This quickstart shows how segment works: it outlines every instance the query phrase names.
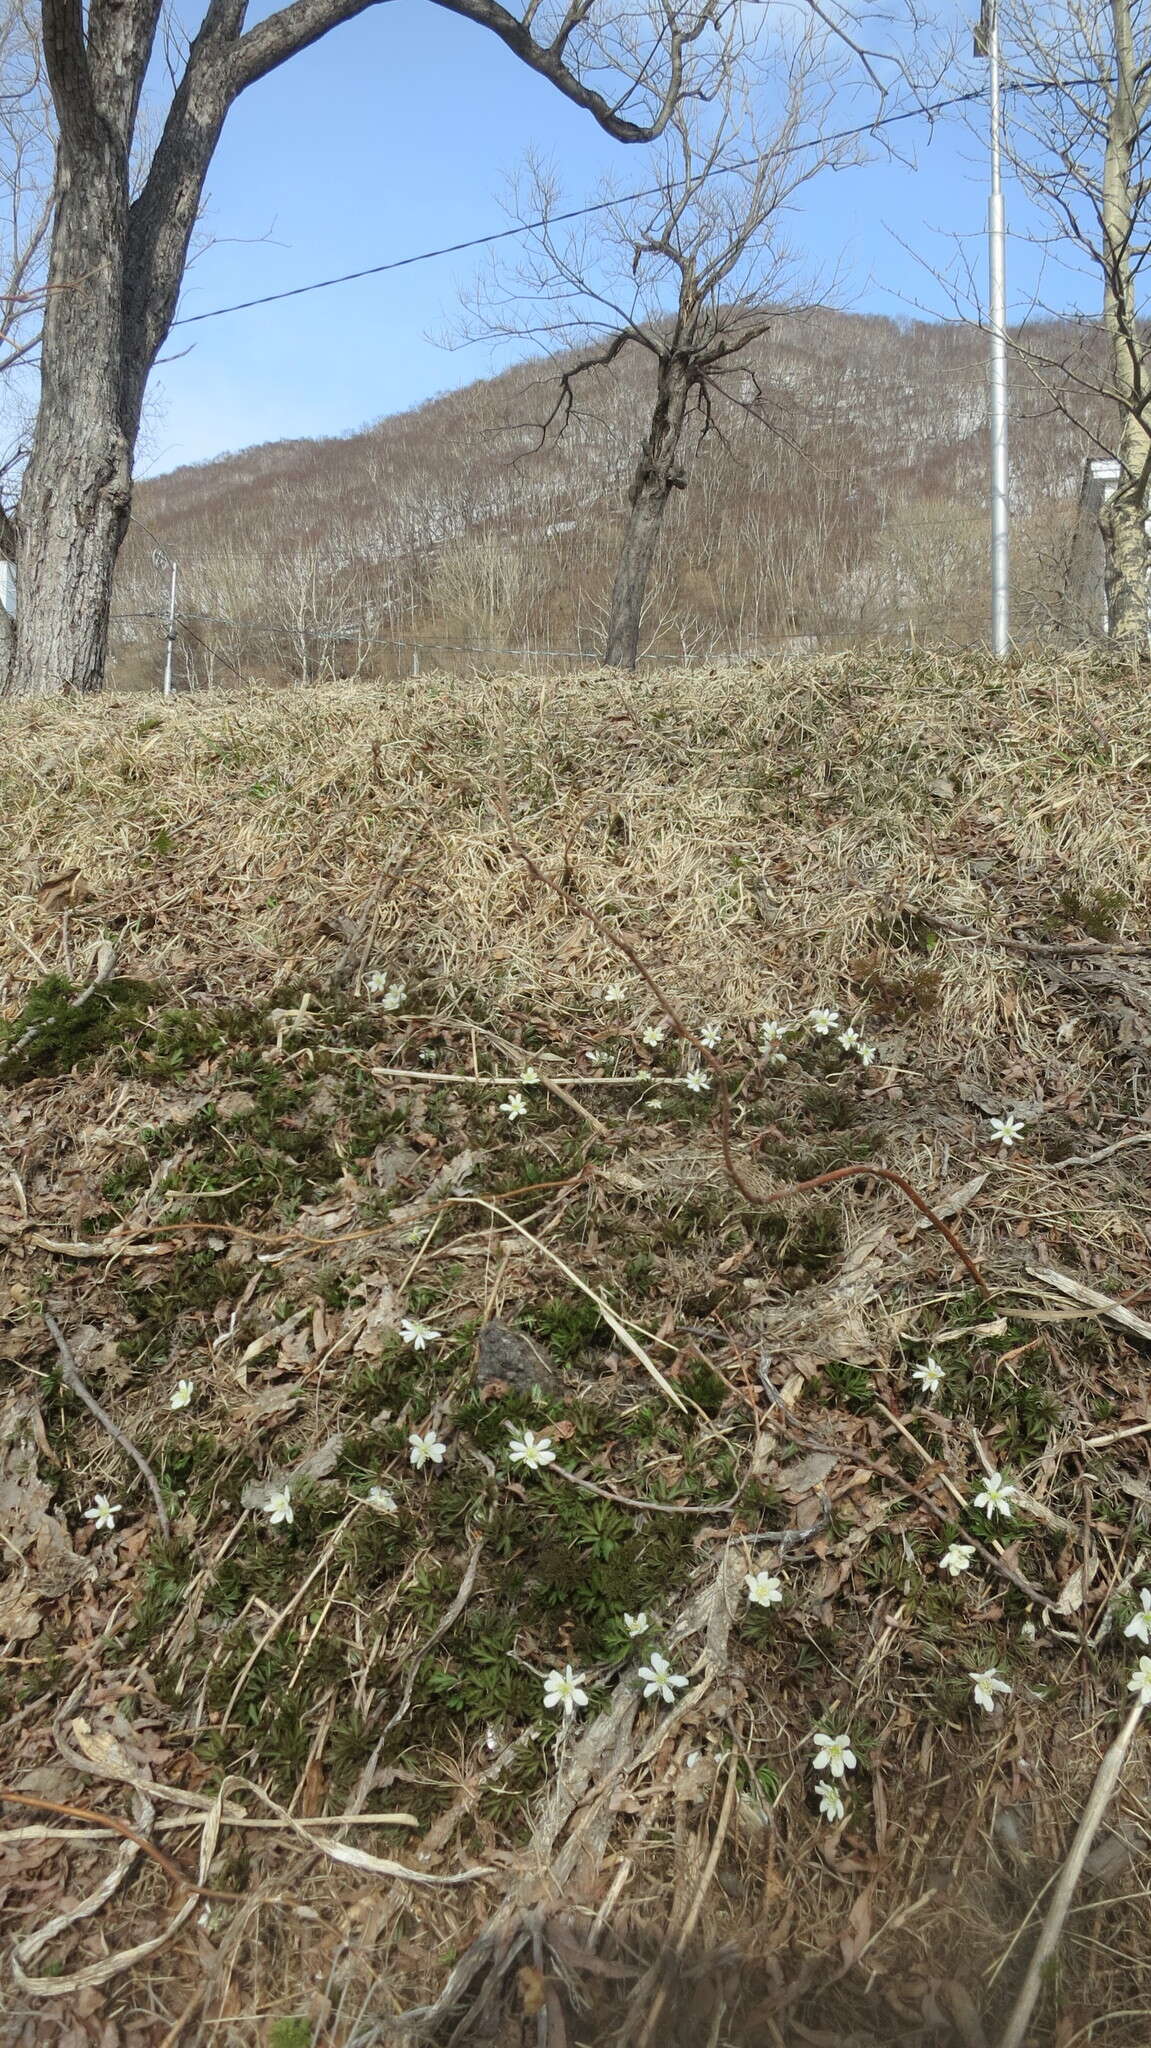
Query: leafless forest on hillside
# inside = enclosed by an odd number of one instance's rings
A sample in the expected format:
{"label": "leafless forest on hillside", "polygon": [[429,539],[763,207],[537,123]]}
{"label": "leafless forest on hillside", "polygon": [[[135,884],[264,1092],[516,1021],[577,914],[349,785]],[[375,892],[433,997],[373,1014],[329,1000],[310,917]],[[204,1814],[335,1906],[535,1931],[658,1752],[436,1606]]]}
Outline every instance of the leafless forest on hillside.
{"label": "leafless forest on hillside", "polygon": [[[115,680],[153,682],[162,656],[164,581],[151,560],[156,537],[181,561],[181,676],[224,682],[235,668],[303,681],[329,673],[390,673],[422,652],[536,650],[598,656],[626,504],[627,486],[648,397],[646,363],[622,361],[581,381],[581,409],[561,437],[540,438],[562,364],[538,359],[337,440],[275,443],[143,484],[118,576]],[[826,648],[874,639],[979,645],[986,635],[987,474],[985,336],[970,326],[902,322],[825,310],[782,315],[753,353],[737,398],[718,409],[692,478],[670,513],[645,616],[645,653],[668,660],[764,654],[796,641]],[[1087,438],[1017,361],[1012,366],[1015,622],[1023,643],[1081,629],[1063,603],[1064,568]],[[1052,357],[1069,338],[1052,330]]]}

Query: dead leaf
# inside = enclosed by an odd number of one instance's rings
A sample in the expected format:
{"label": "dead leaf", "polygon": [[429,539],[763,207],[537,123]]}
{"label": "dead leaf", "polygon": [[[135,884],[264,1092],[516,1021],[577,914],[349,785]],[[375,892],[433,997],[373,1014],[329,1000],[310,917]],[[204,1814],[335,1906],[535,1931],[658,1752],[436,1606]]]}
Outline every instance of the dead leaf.
{"label": "dead leaf", "polygon": [[75,1555],[67,1530],[48,1511],[52,1490],[38,1477],[37,1442],[43,1439],[43,1427],[36,1402],[31,1396],[15,1395],[0,1409],[0,1532],[10,1565],[13,1552],[19,1555],[23,1571],[10,1573],[0,1591],[0,1638],[26,1642],[39,1631],[39,1602],[58,1599],[81,1583],[91,1582],[97,1573],[95,1565]]}
{"label": "dead leaf", "polygon": [[547,1982],[542,1973],[531,1965],[524,1965],[517,1970],[517,1984],[524,2016],[530,2018],[540,2014],[547,2002]]}
{"label": "dead leaf", "polygon": [[50,913],[58,913],[69,907],[94,899],[94,892],[83,879],[79,868],[73,868],[48,878],[37,889],[37,898],[42,907]]}
{"label": "dead leaf", "polygon": [[1083,1607],[1086,1593],[1096,1576],[1097,1566],[1095,1558],[1090,1558],[1073,1570],[1063,1588],[1053,1611],[1062,1616],[1073,1614]]}
{"label": "dead leaf", "polygon": [[255,1097],[247,1090],[240,1088],[225,1089],[216,1099],[215,1106],[219,1118],[224,1121],[236,1120],[250,1114],[256,1107]]}
{"label": "dead leaf", "polygon": [[823,1485],[837,1464],[838,1458],[836,1453],[813,1452],[782,1469],[780,1477],[781,1490],[785,1499],[794,1503],[806,1498]]}
{"label": "dead leaf", "polygon": [[[931,1204],[937,1216],[946,1220],[959,1214],[969,1206],[980,1192],[990,1175],[984,1172],[961,1184],[956,1184],[945,1190],[938,1197],[932,1197]],[[921,1231],[933,1229],[930,1219],[921,1216],[916,1219],[916,1228]]]}
{"label": "dead leaf", "polygon": [[343,1432],[332,1435],[321,1445],[291,1468],[290,1478],[294,1481],[323,1479],[330,1476],[338,1463],[345,1439]]}
{"label": "dead leaf", "polygon": [[852,1905],[845,1930],[840,1936],[840,1948],[844,1969],[849,1968],[855,1964],[866,1947],[872,1932],[872,1902],[873,1884],[868,1884],[859,1894]]}
{"label": "dead leaf", "polygon": [[393,1291],[386,1275],[378,1272],[363,1276],[352,1293],[353,1303],[357,1296],[363,1296],[366,1304],[360,1317],[351,1309],[347,1318],[347,1330],[355,1332],[352,1350],[358,1356],[378,1354],[385,1338],[395,1333],[398,1323]]}
{"label": "dead leaf", "polygon": [[243,1427],[251,1427],[273,1419],[283,1420],[299,1406],[304,1397],[302,1391],[295,1386],[285,1385],[271,1387],[263,1390],[234,1411],[236,1421]]}

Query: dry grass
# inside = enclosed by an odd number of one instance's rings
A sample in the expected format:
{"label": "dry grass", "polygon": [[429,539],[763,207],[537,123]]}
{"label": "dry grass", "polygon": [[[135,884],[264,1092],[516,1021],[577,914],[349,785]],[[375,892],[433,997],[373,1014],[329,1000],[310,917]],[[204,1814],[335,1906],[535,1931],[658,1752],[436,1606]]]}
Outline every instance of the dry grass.
{"label": "dry grass", "polygon": [[[1045,1289],[1028,1268],[1056,1266],[1138,1307],[1148,1248],[1151,838],[1143,681],[1084,662],[1008,669],[925,657],[643,679],[462,680],[199,702],[6,708],[0,1008],[12,1020],[48,974],[117,989],[123,1024],[72,1071],[22,1070],[0,1103],[0,1384],[77,1564],[55,1607],[29,1606],[4,1651],[12,1734],[4,1778],[70,1804],[158,1810],[142,1829],[193,1868],[223,1769],[241,1770],[299,1817],[408,1808],[420,1829],[348,1824],[344,1839],[432,1874],[490,1873],[437,1893],[315,1856],[284,1823],[254,1837],[225,1806],[210,1884],[251,1896],[188,1918],[156,1960],[59,2000],[18,1992],[7,2039],[139,2043],[296,2044],[271,2021],[299,2013],[331,2048],[395,2038],[394,2015],[459,1994],[434,2037],[500,2041],[995,2047],[1042,1905],[1125,1699],[1133,1648],[1119,1634],[1151,1555],[1145,1345]],[[613,1494],[711,1509],[697,1520],[615,1509],[634,1582],[693,1687],[665,1721],[635,1699],[611,1625],[535,1582],[557,1541],[600,1573],[593,1497],[554,1477],[523,1482],[524,1548],[499,1551],[494,1476],[505,1419],[556,1431],[567,1466]],[[1133,1763],[1029,2044],[1133,2048],[1151,2036],[1141,1765]],[[681,1089],[686,1049],[641,1043],[660,1005],[579,905],[625,934],[691,1030],[719,1021],[737,1161],[763,1191],[855,1159],[886,1161],[955,1218],[991,1283],[986,1303],[895,1193],[863,1178],[760,1214],[729,1186],[711,1101]],[[16,1839],[8,1807],[0,1884],[23,1929],[91,1888],[116,1852],[105,1840]],[[157,1933],[177,1899],[155,1866],[55,1944],[67,1972]],[[132,1468],[58,1385],[43,1307],[70,1333],[81,1373],[161,1477],[176,1531],[159,1549]],[[494,1315],[531,1328],[561,1368],[547,1400],[475,1390],[475,1329]],[[869,1072],[805,1037],[778,1073],[756,1058],[757,1019],[799,1017],[833,1003],[881,1049]],[[571,1655],[596,1673],[592,1716],[558,1753],[532,1738],[524,1684]],[[817,1819],[806,1738],[829,1717],[853,1728],[864,1767],[842,1832]],[[482,1620],[496,1630],[510,1559],[524,1582],[524,1620],[485,1736]],[[971,1499],[985,1449],[1029,1495],[1010,1533],[959,1513],[935,1475]],[[256,1489],[341,1435],[334,1469],[301,1483],[291,1538],[261,1527]],[[758,1530],[807,1530],[783,1564],[786,1606],[749,1623],[742,1573],[770,1559]],[[404,1464],[406,1431],[436,1421],[454,1442],[447,1474],[428,1483]],[[966,1671],[996,1661],[1015,1688],[994,1720],[972,1708]],[[528,1060],[552,1083],[513,1130],[496,1105]],[[936,1568],[943,1541],[979,1534],[990,1560],[953,1587]],[[931,1341],[950,1374],[938,1406],[917,1406],[909,1370]],[[370,1477],[394,1488],[402,1510],[393,1552],[362,1499]],[[446,1339],[418,1362],[393,1336],[400,1313],[427,1315]],[[1019,1154],[989,1148],[987,1116],[1014,1105],[1029,1125]],[[113,1540],[82,1524],[97,1489],[129,1504]],[[119,1773],[75,1735],[76,1718],[122,1745]],[[406,984],[394,1013],[366,990],[376,973]],[[475,1598],[452,1606],[481,1535]],[[167,1407],[182,1374],[196,1383],[193,1411]],[[584,1286],[621,1322],[597,1333]],[[567,895],[531,878],[512,834]]]}

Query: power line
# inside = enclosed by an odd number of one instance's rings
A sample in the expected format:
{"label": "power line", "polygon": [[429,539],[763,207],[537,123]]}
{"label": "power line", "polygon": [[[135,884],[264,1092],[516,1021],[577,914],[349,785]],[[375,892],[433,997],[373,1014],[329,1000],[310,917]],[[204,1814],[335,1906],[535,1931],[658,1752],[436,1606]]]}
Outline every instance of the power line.
{"label": "power line", "polygon": [[[487,246],[617,207],[662,196],[665,187],[657,186],[595,202],[529,222],[331,277],[195,314],[180,316],[172,322],[172,328],[201,322],[301,296]],[[883,128],[914,119],[927,118],[984,98],[982,90],[973,90],[933,103],[878,118],[870,123],[790,145],[777,153],[783,159],[807,149],[857,139]],[[714,177],[740,170],[757,168],[762,158],[755,157],[716,167],[704,177]]]}

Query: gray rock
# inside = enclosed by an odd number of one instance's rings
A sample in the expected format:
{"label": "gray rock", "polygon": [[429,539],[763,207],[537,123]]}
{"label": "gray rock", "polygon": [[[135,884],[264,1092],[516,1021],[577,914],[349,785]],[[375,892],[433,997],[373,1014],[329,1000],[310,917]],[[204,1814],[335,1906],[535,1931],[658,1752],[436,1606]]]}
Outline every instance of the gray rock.
{"label": "gray rock", "polygon": [[535,1386],[546,1395],[557,1395],[562,1391],[560,1378],[544,1350],[525,1334],[498,1320],[491,1320],[482,1327],[479,1334],[475,1383],[481,1390],[494,1381],[503,1382],[517,1393],[528,1393]]}

